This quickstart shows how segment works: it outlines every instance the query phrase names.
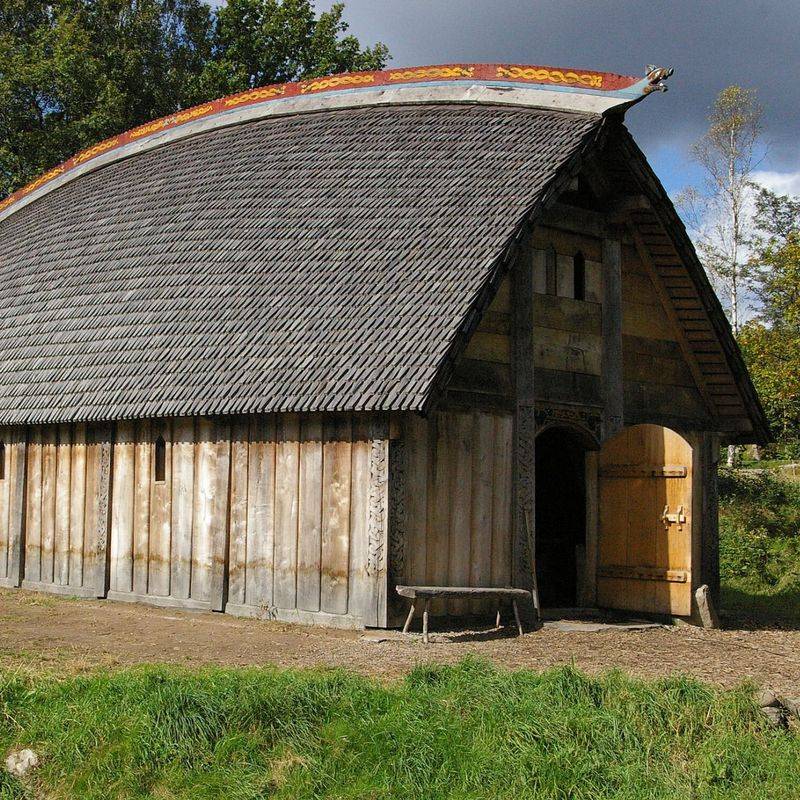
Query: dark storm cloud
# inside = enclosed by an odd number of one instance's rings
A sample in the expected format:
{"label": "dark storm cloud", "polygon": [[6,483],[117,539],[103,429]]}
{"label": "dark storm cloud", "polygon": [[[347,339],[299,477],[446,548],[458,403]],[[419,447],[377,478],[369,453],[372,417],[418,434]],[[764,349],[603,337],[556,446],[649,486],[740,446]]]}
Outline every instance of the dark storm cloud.
{"label": "dark storm cloud", "polygon": [[[634,2],[499,0],[347,0],[346,17],[353,33],[365,43],[382,40],[391,48],[394,66],[460,61],[471,62],[501,61],[590,68],[639,76],[647,63],[676,67],[667,95],[652,97],[628,114],[628,124],[649,155],[684,154],[689,143],[702,134],[707,110],[717,93],[732,82],[757,89],[766,113],[765,120],[770,147],[767,167],[783,171],[800,170],[800,2],[793,0],[778,2]],[[320,10],[331,6],[326,0],[317,4]]]}

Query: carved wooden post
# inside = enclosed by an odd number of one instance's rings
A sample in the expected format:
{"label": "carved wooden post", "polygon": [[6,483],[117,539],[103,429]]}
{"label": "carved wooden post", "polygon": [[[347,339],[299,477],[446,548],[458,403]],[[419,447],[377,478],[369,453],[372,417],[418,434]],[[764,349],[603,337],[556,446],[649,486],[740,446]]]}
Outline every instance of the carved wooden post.
{"label": "carved wooden post", "polygon": [[396,586],[407,582],[406,558],[407,554],[406,494],[407,454],[405,441],[401,438],[392,438],[389,443],[389,486],[388,490],[389,504],[388,534],[389,538],[387,577],[388,606],[387,619],[389,624],[395,624],[402,620],[405,610],[404,604],[395,591]]}
{"label": "carved wooden post", "polygon": [[368,515],[367,525],[368,541],[366,571],[369,587],[366,594],[363,612],[364,625],[370,627],[387,627],[387,589],[388,511],[389,436],[388,421],[382,417],[376,417],[370,424]]}
{"label": "carved wooden post", "polygon": [[[513,268],[514,304],[514,359],[516,403],[514,429],[514,476],[513,577],[515,587],[532,590],[534,586],[532,567],[536,553],[530,553],[529,540],[534,541],[535,521],[535,450],[534,381],[533,288],[532,254],[529,247],[524,247]],[[533,530],[526,530],[529,522]]]}
{"label": "carved wooden post", "polygon": [[111,530],[111,501],[113,426],[108,423],[91,427],[87,460],[87,474],[86,493],[87,499],[86,522],[86,536],[90,537],[89,566],[91,577],[86,576],[85,585],[93,587],[97,597],[105,597],[108,590],[109,572],[108,556],[110,552],[109,541]]}
{"label": "carved wooden post", "polygon": [[603,240],[602,253],[603,271],[602,340],[602,379],[604,410],[603,438],[607,439],[620,430],[624,424],[623,385],[621,246],[619,240],[608,238]]}

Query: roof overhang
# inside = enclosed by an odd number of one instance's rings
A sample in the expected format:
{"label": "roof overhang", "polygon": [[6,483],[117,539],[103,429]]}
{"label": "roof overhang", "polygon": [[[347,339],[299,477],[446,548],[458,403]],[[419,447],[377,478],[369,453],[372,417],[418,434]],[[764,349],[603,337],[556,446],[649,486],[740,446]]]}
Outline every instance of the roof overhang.
{"label": "roof overhang", "polygon": [[471,103],[527,106],[556,110],[603,114],[613,111],[621,112],[653,92],[667,89],[663,81],[673,73],[671,69],[648,66],[645,78],[586,70],[510,64],[449,64],[368,72],[346,73],[298,82],[266,86],[205,103],[150,122],[106,140],[75,155],[0,202],[0,221],[44,195],[72,180],[106,165],[199,133],[267,117],[379,105],[435,103]]}

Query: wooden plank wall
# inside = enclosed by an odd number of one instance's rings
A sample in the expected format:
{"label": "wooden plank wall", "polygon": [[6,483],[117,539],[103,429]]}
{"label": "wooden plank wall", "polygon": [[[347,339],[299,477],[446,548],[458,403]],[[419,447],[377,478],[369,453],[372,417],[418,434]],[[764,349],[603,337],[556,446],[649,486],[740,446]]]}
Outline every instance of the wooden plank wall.
{"label": "wooden plank wall", "polygon": [[[409,414],[405,422],[403,437],[406,453],[404,514],[406,543],[404,577],[407,583],[419,585],[509,586],[511,582],[512,508],[512,450],[513,416],[509,414],[446,411],[436,413],[427,418]],[[461,614],[479,610],[479,606],[462,601],[438,601],[431,607],[434,614]]]}
{"label": "wooden plank wall", "polygon": [[21,550],[24,525],[24,488],[26,445],[26,437],[25,430],[20,428],[9,428],[0,433],[0,441],[3,451],[3,469],[0,475],[0,586],[15,587],[20,585],[24,560]]}
{"label": "wooden plank wall", "polygon": [[628,244],[622,246],[622,294],[623,314],[622,323],[623,369],[626,424],[652,422],[683,427],[701,427],[709,412],[703,400],[678,340],[678,333],[667,314],[646,267],[642,262],[634,245]]}
{"label": "wooden plank wall", "polygon": [[[206,417],[188,418],[159,421],[119,422],[115,428],[109,598],[197,608],[222,608],[222,583],[214,583],[215,567],[221,564],[224,570],[227,535],[228,461],[230,454],[227,422],[217,423]],[[160,436],[165,440],[164,481],[156,481],[154,462],[155,443]]]}
{"label": "wooden plank wall", "polygon": [[25,508],[25,542],[24,587],[71,595],[103,596],[105,592],[108,519],[107,495],[104,491],[110,476],[110,440],[108,427],[78,425],[34,426],[27,433]]}
{"label": "wooden plank wall", "polygon": [[[235,614],[338,625],[380,625],[378,586],[385,578],[386,503],[384,498],[382,523],[371,487],[376,477],[375,453],[386,446],[387,431],[376,431],[381,423],[364,415],[301,416],[286,413],[275,418],[252,418],[234,424],[232,434],[228,611]],[[375,523],[382,526],[376,542]]]}

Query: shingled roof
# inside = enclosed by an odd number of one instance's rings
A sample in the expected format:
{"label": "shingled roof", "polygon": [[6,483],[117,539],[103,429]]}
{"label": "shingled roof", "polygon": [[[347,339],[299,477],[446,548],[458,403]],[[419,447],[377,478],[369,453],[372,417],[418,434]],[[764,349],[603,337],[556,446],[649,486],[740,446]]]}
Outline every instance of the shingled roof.
{"label": "shingled roof", "polygon": [[508,106],[433,104],[364,107],[261,119],[206,132],[106,165],[48,193],[0,221],[0,361],[3,365],[0,422],[14,424],[199,414],[327,410],[422,410],[453,342],[524,219],[534,212],[563,170],[597,137],[605,119],[598,114]]}

